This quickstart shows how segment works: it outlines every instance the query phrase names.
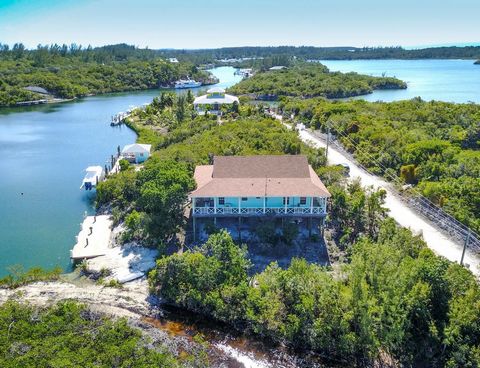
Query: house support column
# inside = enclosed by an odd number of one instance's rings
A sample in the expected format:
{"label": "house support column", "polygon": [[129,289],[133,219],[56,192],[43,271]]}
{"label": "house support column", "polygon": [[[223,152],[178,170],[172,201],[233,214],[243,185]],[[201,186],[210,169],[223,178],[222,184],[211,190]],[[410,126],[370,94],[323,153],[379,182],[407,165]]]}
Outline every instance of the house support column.
{"label": "house support column", "polygon": [[284,197],[284,213],[287,214],[287,209],[288,197]]}
{"label": "house support column", "polygon": [[196,242],[196,218],[197,217],[193,216],[193,242]]}
{"label": "house support column", "polygon": [[264,197],[263,200],[263,213],[265,216],[266,210],[266,197]]}
{"label": "house support column", "polygon": [[314,197],[311,197],[311,200],[310,213],[313,214],[313,205]]}
{"label": "house support column", "polygon": [[241,230],[241,216],[239,216],[238,219],[238,237],[240,243],[242,241]]}

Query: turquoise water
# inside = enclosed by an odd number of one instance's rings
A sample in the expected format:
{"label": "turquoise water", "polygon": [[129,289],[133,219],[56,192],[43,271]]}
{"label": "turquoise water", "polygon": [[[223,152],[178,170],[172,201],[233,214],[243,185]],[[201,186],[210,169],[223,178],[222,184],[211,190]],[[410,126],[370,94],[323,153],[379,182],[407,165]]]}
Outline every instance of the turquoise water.
{"label": "turquoise water", "polygon": [[480,65],[474,65],[474,60],[361,60],[343,61],[325,60],[321,62],[333,71],[349,72],[351,71],[376,76],[386,75],[396,77],[407,82],[408,86],[407,90],[396,90],[376,91],[371,94],[356,98],[362,98],[369,101],[375,101],[379,100],[390,101],[409,99],[419,96],[425,100],[438,100],[463,103],[472,101],[480,104]]}
{"label": "turquoise water", "polygon": [[[93,213],[92,195],[79,190],[85,168],[90,165],[104,165],[118,147],[135,141],[136,135],[125,126],[111,128],[109,124],[111,115],[150,101],[159,94],[158,89],[138,92],[112,94],[86,98],[75,102],[11,109],[0,109],[0,276],[6,275],[8,266],[19,264],[25,267],[39,266],[50,268],[58,265],[68,270],[70,264],[69,251],[73,245],[85,212]],[[233,75],[234,68],[224,67],[212,71],[219,78],[222,86],[227,87],[239,81],[239,77]]]}

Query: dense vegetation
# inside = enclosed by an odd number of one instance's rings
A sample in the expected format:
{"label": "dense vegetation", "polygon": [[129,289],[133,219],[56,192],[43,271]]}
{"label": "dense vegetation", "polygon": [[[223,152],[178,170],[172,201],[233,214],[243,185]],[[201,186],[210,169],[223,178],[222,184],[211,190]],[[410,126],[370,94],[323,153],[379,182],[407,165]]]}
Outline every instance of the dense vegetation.
{"label": "dense vegetation", "polygon": [[283,70],[268,71],[255,74],[253,77],[244,80],[229,89],[233,94],[251,94],[260,99],[269,98],[276,98],[280,96],[315,97],[320,96],[328,98],[338,98],[354,96],[371,93],[375,89],[383,89],[406,88],[406,83],[391,77],[375,77],[352,73],[331,72],[324,65],[317,63],[299,63]]}
{"label": "dense vegetation", "polygon": [[85,307],[73,302],[63,302],[49,308],[41,309],[12,302],[8,302],[0,306],[0,366],[4,368],[33,367],[126,367],[175,367],[188,366],[190,357],[186,358],[184,362],[180,361],[160,345],[153,344],[144,337],[139,330],[130,327],[124,319],[115,322],[100,315],[90,311]]}
{"label": "dense vegetation", "polygon": [[106,204],[113,205],[114,215],[117,220],[125,218],[130,231],[127,236],[139,237],[153,244],[160,245],[173,240],[184,224],[184,207],[188,194],[194,187],[193,172],[196,165],[209,163],[213,155],[291,154],[307,153],[313,166],[318,167],[324,163],[323,151],[314,150],[301,143],[296,134],[271,119],[248,116],[254,113],[253,107],[245,107],[238,113],[233,111],[225,116],[226,121],[219,126],[214,116],[195,116],[191,104],[186,103],[183,96],[165,93],[144,111],[139,111],[129,124],[139,133],[139,142],[154,144],[156,151],[146,163],[144,169],[138,172],[128,169],[99,184],[97,191],[98,206]]}
{"label": "dense vegetation", "polygon": [[155,270],[150,275],[151,287],[168,302],[274,340],[288,343],[300,349],[312,349],[334,361],[371,366],[373,361],[397,362],[405,366],[474,367],[480,365],[480,289],[471,273],[459,266],[434,255],[419,238],[413,237],[408,230],[398,228],[391,219],[381,224],[375,240],[364,236],[352,248],[350,262],[337,277],[327,270],[301,259],[294,259],[288,269],[280,269],[275,262],[251,280],[248,275],[250,263],[245,249],[235,244],[226,231],[212,235],[205,244],[193,250],[160,259]]}
{"label": "dense vegetation", "polygon": [[[154,88],[167,85],[178,79],[187,75],[207,83],[211,82],[209,74],[199,70],[192,63],[169,63],[152,51],[135,49],[133,46],[121,45],[92,49],[91,47],[84,49],[74,44],[68,47],[56,45],[45,46],[39,45],[36,50],[26,50],[21,44],[17,44],[11,49],[0,44],[0,105],[14,105],[18,102],[42,99],[54,97],[67,99],[93,94]],[[31,86],[44,88],[52,95],[48,96],[24,89]]]}
{"label": "dense vegetation", "polygon": [[224,59],[240,59],[245,58],[250,59],[276,57],[280,56],[285,57],[294,57],[305,60],[337,59],[342,60],[365,59],[454,59],[462,58],[477,59],[480,55],[480,46],[453,47],[433,47],[421,49],[414,49],[408,50],[401,47],[324,47],[302,46],[298,47],[290,46],[281,46],[277,47],[237,47],[201,50],[159,50],[160,54],[170,57],[176,57],[180,60],[187,60],[196,63],[210,63]]}
{"label": "dense vegetation", "polygon": [[385,175],[389,179],[397,174],[405,183],[416,185],[424,195],[476,231],[480,231],[480,106],[475,104],[458,104],[432,101],[427,102],[417,99],[389,103],[357,101],[331,102],[320,99],[304,100],[288,100],[280,105],[287,115],[294,113],[297,119],[316,129],[326,129],[327,125],[349,151],[354,153],[358,161],[377,174]]}
{"label": "dense vegetation", "polygon": [[[281,269],[275,262],[259,274],[252,274],[250,258],[245,247],[235,244],[225,230],[214,233],[206,243],[193,249],[161,258],[149,278],[152,291],[169,303],[229,324],[236,328],[302,349],[311,349],[333,361],[348,364],[370,365],[380,361],[408,366],[477,366],[480,362],[480,290],[472,274],[463,268],[434,255],[420,238],[399,227],[389,218],[383,204],[385,193],[381,190],[363,190],[358,182],[345,185],[338,182],[339,176],[335,170],[324,166],[323,152],[310,149],[301,143],[297,135],[272,119],[260,118],[261,108],[245,105],[227,112],[221,124],[207,117],[195,116],[187,98],[164,94],[143,111],[138,111],[129,123],[139,134],[139,141],[154,143],[156,151],[139,173],[127,168],[98,187],[99,204],[111,203],[120,218],[125,218],[129,236],[138,236],[158,245],[174,237],[174,230],[184,228],[182,213],[188,190],[192,187],[192,172],[195,165],[208,163],[214,154],[262,154],[305,153],[321,176],[329,184],[332,195],[328,221],[332,237],[345,252],[348,262],[335,270],[320,267],[301,259],[294,259],[288,269]],[[317,100],[293,100],[283,106],[285,111],[299,103],[312,103]]]}

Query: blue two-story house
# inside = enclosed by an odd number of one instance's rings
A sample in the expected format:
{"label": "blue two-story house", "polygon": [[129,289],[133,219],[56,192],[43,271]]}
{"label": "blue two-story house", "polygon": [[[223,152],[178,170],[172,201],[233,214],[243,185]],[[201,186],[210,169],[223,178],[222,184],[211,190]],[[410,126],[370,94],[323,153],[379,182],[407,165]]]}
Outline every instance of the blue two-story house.
{"label": "blue two-story house", "polygon": [[308,162],[306,157],[301,155],[283,155],[271,156],[215,156],[212,165],[204,165],[196,167],[194,176],[198,187],[191,193],[192,207],[192,214],[194,218],[203,217],[219,218],[224,217],[254,217],[269,216],[292,217],[313,217],[323,219],[327,212],[327,199],[330,194]]}

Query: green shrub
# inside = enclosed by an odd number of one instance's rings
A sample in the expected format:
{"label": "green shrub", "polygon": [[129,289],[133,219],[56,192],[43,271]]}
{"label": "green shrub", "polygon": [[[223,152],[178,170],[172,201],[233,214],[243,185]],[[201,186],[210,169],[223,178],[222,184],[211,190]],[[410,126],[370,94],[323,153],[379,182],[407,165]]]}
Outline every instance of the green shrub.
{"label": "green shrub", "polygon": [[40,281],[54,281],[58,280],[60,276],[63,271],[61,267],[56,267],[51,270],[45,270],[40,267],[34,267],[29,269],[25,271],[21,265],[17,265],[9,268],[9,274],[0,280],[0,287],[9,288],[16,288],[24,285],[30,283]]}

